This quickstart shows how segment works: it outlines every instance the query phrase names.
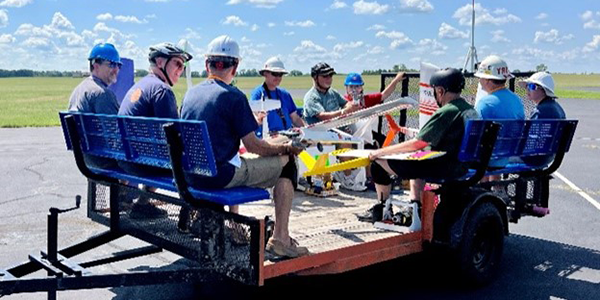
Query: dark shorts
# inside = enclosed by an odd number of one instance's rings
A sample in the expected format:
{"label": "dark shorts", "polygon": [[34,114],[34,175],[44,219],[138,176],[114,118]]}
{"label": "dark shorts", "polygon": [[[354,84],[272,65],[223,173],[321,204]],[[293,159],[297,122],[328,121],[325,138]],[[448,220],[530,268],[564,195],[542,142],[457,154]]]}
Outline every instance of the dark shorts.
{"label": "dark shorts", "polygon": [[[462,168],[459,164],[444,157],[439,157],[434,159],[422,160],[387,160],[390,167],[401,179],[415,179],[438,178],[458,177],[466,173],[466,169]],[[376,162],[371,165],[371,172],[375,183],[384,185],[388,185],[392,183],[390,176],[387,171]]]}

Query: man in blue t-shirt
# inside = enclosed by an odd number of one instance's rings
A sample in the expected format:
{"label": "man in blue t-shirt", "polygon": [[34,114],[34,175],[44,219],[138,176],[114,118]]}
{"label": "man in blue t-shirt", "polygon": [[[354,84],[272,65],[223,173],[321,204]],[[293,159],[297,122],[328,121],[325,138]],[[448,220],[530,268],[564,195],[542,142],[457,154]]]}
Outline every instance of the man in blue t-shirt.
{"label": "man in blue t-shirt", "polygon": [[[184,64],[193,58],[191,54],[170,43],[161,43],[150,47],[149,57],[150,73],[131,87],[124,97],[119,110],[118,114],[128,116],[167,118],[178,119],[177,102],[171,87],[176,84],[184,70]],[[163,176],[168,177],[172,176],[172,170],[148,166],[142,166],[126,162],[119,162],[119,166],[127,172],[141,177],[156,176]],[[147,198],[141,196],[131,209],[130,217],[135,218],[158,217],[166,217],[166,212],[157,208],[149,203]],[[156,191],[154,187],[143,187],[149,191]]]}
{"label": "man in blue t-shirt", "polygon": [[[308,248],[298,246],[297,242],[289,236],[288,225],[297,174],[295,162],[292,156],[299,153],[302,149],[294,147],[290,144],[276,145],[257,138],[254,132],[258,125],[245,95],[238,89],[230,85],[234,78],[240,59],[238,44],[228,36],[223,35],[216,38],[209,44],[205,63],[208,74],[208,79],[189,90],[183,101],[181,114],[183,119],[206,121],[217,166],[217,175],[213,178],[199,175],[188,175],[188,180],[193,187],[204,188],[228,188],[240,186],[248,186],[266,188],[274,187],[275,216],[276,222],[273,235],[267,243],[266,250],[276,255],[286,257],[296,257],[308,254]],[[238,155],[241,140],[247,151],[259,155],[256,159]],[[237,207],[230,207],[231,211],[237,213]]]}
{"label": "man in blue t-shirt", "polygon": [[[281,83],[283,76],[288,73],[285,68],[283,62],[277,57],[271,57],[265,62],[264,66],[259,72],[265,79],[263,84],[256,87],[251,94],[251,100],[255,101],[267,99],[279,100],[281,104],[281,108],[268,112],[266,117],[268,122],[268,132],[273,133],[280,131],[289,129],[293,127],[303,127],[307,125],[302,118],[298,115],[296,106],[290,94],[285,89],[278,87]],[[257,136],[262,138],[262,122],[256,132]],[[258,121],[262,121],[261,117]]]}
{"label": "man in blue t-shirt", "polygon": [[[477,71],[474,76],[479,78],[479,82],[483,90],[489,94],[476,101],[475,108],[482,119],[525,119],[524,107],[520,97],[506,87],[506,80],[515,77],[510,73],[506,62],[497,56],[492,55],[485,58],[480,64]],[[507,159],[490,160],[489,166],[498,168],[503,167],[510,161]],[[489,176],[491,180],[499,179],[499,176]]]}

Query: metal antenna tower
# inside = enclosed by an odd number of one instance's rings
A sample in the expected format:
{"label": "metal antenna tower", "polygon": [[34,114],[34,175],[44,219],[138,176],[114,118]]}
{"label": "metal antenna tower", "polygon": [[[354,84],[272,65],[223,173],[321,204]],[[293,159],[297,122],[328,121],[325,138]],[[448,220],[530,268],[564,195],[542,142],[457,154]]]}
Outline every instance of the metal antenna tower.
{"label": "metal antenna tower", "polygon": [[475,66],[478,62],[477,54],[476,49],[474,44],[474,40],[475,18],[475,0],[473,0],[472,3],[472,18],[471,39],[471,45],[467,53],[463,69],[464,71],[470,70],[471,72],[475,72]]}

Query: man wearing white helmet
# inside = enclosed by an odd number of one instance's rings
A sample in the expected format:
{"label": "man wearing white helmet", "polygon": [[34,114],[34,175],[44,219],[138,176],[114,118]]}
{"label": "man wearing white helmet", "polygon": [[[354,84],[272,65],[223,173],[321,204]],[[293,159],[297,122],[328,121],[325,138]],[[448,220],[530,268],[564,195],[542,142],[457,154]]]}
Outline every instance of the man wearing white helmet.
{"label": "man wearing white helmet", "polygon": [[554,81],[551,74],[547,72],[537,72],[527,79],[518,83],[519,86],[527,90],[527,97],[537,105],[530,118],[533,119],[565,119],[566,115],[563,109],[557,101],[554,92]]}
{"label": "man wearing white helmet", "polygon": [[505,61],[496,55],[491,55],[486,58],[480,63],[477,72],[473,75],[479,79],[482,89],[489,94],[484,96],[476,103],[475,108],[483,119],[524,119],[524,108],[520,98],[506,87],[506,80],[514,77],[510,72]]}
{"label": "man wearing white helmet", "polygon": [[[251,100],[273,99],[281,101],[281,108],[268,112],[267,116],[269,128],[269,132],[275,132],[288,129],[294,127],[302,127],[306,125],[303,119],[297,114],[297,108],[289,92],[284,89],[279,87],[282,81],[283,76],[288,73],[284,66],[283,62],[277,57],[270,57],[265,63],[263,67],[259,72],[265,79],[263,84],[256,87],[251,94]],[[260,127],[256,132],[259,137],[263,135]]]}
{"label": "man wearing white helmet", "polygon": [[[228,36],[222,35],[209,42],[205,65],[208,75],[207,80],[197,85],[188,91],[183,101],[181,114],[183,119],[206,121],[217,165],[217,174],[214,178],[197,175],[189,175],[188,180],[192,186],[202,188],[227,188],[239,186],[249,186],[265,188],[274,187],[273,196],[275,204],[275,212],[276,222],[273,237],[269,239],[266,250],[278,256],[289,257],[296,257],[308,254],[307,248],[298,246],[297,242],[289,236],[288,225],[297,174],[295,162],[292,156],[298,154],[302,149],[294,147],[290,144],[276,145],[257,138],[255,131],[258,125],[245,94],[231,84],[235,76],[240,59],[238,44]],[[241,139],[247,151],[259,155],[259,158],[241,157],[238,153]]]}
{"label": "man wearing white helmet", "polygon": [[[510,72],[506,62],[497,56],[492,55],[485,58],[480,64],[474,76],[479,78],[479,82],[483,90],[489,94],[476,101],[475,108],[482,119],[525,119],[524,107],[520,97],[506,87],[506,80],[514,77]],[[504,167],[509,161],[508,159],[491,160],[488,166],[495,167]],[[496,180],[500,178],[497,174],[484,178],[484,181],[491,180]]]}
{"label": "man wearing white helmet", "polygon": [[[192,55],[170,43],[160,43],[149,48],[150,73],[131,87],[126,94],[119,109],[119,115],[146,117],[168,118],[179,119],[176,99],[171,87],[176,84],[184,69],[184,64],[192,59]],[[166,212],[152,205],[147,198],[141,196],[134,205],[129,215],[132,218],[157,218],[166,217]],[[142,166],[126,162],[120,161],[119,166],[127,172],[131,174],[144,177],[151,176],[172,176],[171,170],[149,166]],[[143,189],[155,192],[156,188],[144,186]]]}

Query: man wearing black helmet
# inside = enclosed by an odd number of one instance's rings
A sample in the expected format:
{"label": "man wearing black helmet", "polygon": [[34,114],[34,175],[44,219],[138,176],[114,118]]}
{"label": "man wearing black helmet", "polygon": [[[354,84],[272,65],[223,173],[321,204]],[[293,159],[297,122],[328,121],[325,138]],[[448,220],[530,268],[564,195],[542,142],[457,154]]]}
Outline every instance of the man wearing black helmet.
{"label": "man wearing black helmet", "polygon": [[307,123],[311,124],[337,117],[341,115],[353,112],[360,109],[360,104],[355,104],[352,102],[348,102],[335,90],[331,88],[333,77],[336,73],[334,69],[326,63],[320,62],[311,68],[311,76],[313,80],[313,87],[304,95],[304,117]]}
{"label": "man wearing black helmet", "polygon": [[[459,96],[466,83],[462,74],[458,69],[448,68],[434,73],[430,80],[430,84],[433,88],[436,101],[440,108],[436,111],[414,139],[380,149],[372,152],[369,157],[374,163],[371,170],[376,187],[378,199],[385,201],[390,197],[391,183],[390,175],[395,175],[404,179],[434,178],[442,178],[462,175],[467,171],[467,167],[458,161],[458,154],[467,119],[480,118],[472,106]],[[445,155],[434,159],[419,161],[378,159],[382,156],[425,149],[429,148],[435,151],[445,151]],[[423,188],[423,181],[415,180],[411,182],[411,200],[420,201],[420,195]],[[368,217],[368,214],[359,217]]]}
{"label": "man wearing black helmet", "polygon": [[178,118],[177,104],[175,96],[171,88],[177,82],[184,70],[184,64],[193,58],[191,55],[183,50],[169,43],[161,43],[150,47],[149,57],[150,69],[150,74],[144,77],[131,88],[125,96],[119,110],[119,115],[170,118]]}
{"label": "man wearing black helmet", "polygon": [[[193,58],[189,53],[170,43],[162,43],[149,48],[150,73],[131,87],[124,97],[119,110],[118,115],[179,119],[176,99],[171,87],[176,84],[184,69],[184,64]],[[146,197],[140,197],[131,210],[130,217],[137,218],[166,217],[166,212],[151,205]],[[172,176],[171,170],[148,166],[141,166],[125,162],[119,162],[119,166],[127,172],[139,176]],[[143,189],[151,191],[157,190],[154,188],[145,186]]]}

